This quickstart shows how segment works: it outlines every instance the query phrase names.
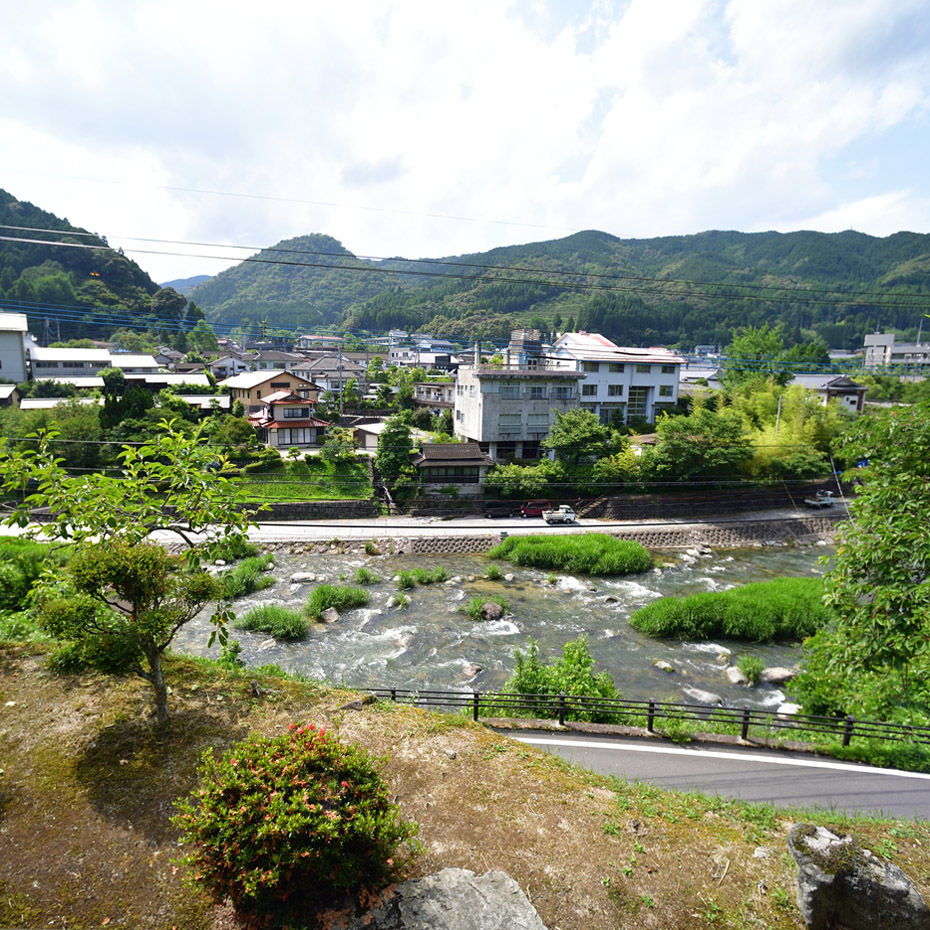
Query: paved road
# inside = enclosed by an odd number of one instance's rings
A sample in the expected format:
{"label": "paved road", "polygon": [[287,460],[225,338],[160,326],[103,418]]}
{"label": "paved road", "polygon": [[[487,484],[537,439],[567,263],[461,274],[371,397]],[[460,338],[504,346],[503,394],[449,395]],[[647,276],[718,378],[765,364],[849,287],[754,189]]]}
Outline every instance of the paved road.
{"label": "paved road", "polygon": [[769,803],[786,808],[817,808],[879,814],[900,819],[930,819],[930,774],[900,772],[835,761],[807,754],[758,750],[657,745],[649,741],[576,734],[501,731],[507,735],[595,771],[672,789],[690,790],[742,800]]}

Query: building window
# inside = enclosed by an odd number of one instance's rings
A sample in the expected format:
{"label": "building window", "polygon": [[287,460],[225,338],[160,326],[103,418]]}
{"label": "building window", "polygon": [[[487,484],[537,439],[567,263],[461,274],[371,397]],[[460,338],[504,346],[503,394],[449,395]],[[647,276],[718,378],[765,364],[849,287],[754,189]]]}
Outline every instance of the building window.
{"label": "building window", "polygon": [[608,385],[608,396],[613,397],[619,397],[623,396],[623,385],[616,384]]}
{"label": "building window", "polygon": [[309,408],[301,407],[285,407],[283,411],[283,415],[285,419],[304,419],[309,417]]}
{"label": "building window", "polygon": [[455,417],[456,421],[461,422],[463,419],[463,412],[460,408],[455,411]]}
{"label": "building window", "polygon": [[586,384],[582,386],[582,396],[585,397],[596,396],[597,392],[597,385],[593,384]]}
{"label": "building window", "polygon": [[538,413],[534,414],[532,413],[528,415],[528,426],[532,428],[545,427],[549,427],[549,413],[540,414]]}
{"label": "building window", "polygon": [[573,396],[573,391],[571,386],[557,386],[552,389],[552,398],[560,400],[570,400]]}
{"label": "building window", "polygon": [[611,373],[622,373],[624,370],[624,363],[608,363],[608,371]]}
{"label": "building window", "polygon": [[659,397],[669,397],[673,396],[673,387],[670,385],[659,385]]}
{"label": "building window", "polygon": [[520,395],[520,387],[519,383],[505,382],[500,384],[500,394],[502,399],[519,399]]}
{"label": "building window", "polygon": [[676,374],[676,366],[672,365],[661,365],[661,374]]}
{"label": "building window", "polygon": [[520,427],[522,422],[522,415],[518,413],[516,414],[499,414],[499,427],[503,428],[510,427]]}
{"label": "building window", "polygon": [[635,369],[637,373],[651,373],[651,365],[647,364],[637,364]]}
{"label": "building window", "polygon": [[546,386],[540,385],[531,385],[529,388],[529,400],[542,400],[547,398],[547,390]]}
{"label": "building window", "polygon": [[585,372],[594,373],[598,372],[599,368],[599,362],[592,362],[586,361],[582,363],[582,370]]}

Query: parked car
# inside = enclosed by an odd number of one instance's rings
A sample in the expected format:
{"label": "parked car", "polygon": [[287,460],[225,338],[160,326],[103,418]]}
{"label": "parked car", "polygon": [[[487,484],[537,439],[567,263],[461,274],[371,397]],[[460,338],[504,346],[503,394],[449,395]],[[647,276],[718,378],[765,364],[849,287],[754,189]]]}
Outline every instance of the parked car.
{"label": "parked car", "polygon": [[521,517],[541,517],[544,511],[552,509],[551,502],[547,499],[533,499],[526,502],[520,506],[519,510]]}
{"label": "parked car", "polygon": [[486,518],[509,517],[513,515],[513,508],[511,504],[507,502],[497,501],[487,501],[484,505],[484,515]]}
{"label": "parked car", "polygon": [[547,510],[542,513],[542,517],[547,524],[561,523],[568,524],[575,522],[575,512],[569,505],[560,505],[557,510]]}

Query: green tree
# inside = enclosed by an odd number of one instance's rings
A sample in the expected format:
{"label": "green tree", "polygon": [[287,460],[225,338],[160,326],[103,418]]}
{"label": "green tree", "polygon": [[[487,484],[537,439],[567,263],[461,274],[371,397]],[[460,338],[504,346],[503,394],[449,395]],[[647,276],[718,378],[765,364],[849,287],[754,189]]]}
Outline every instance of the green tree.
{"label": "green tree", "polygon": [[[154,688],[157,721],[167,718],[167,692],[160,659],[179,629],[207,603],[215,600],[210,640],[225,644],[227,623],[231,614],[213,578],[200,568],[199,556],[212,542],[244,543],[251,518],[236,508],[234,491],[224,475],[229,465],[224,456],[202,442],[199,433],[190,439],[166,421],[157,440],[125,447],[118,457],[118,473],[69,475],[51,451],[54,434],[38,436],[36,449],[11,448],[5,440],[0,445],[3,490],[24,497],[6,504],[5,524],[29,527],[29,535],[70,541],[74,552],[64,582],[48,578],[36,593],[41,617],[51,632],[77,645],[84,659],[106,670],[115,671],[110,644],[126,657],[125,669],[142,675]],[[190,548],[184,561],[171,557],[151,536],[156,533],[178,536]],[[47,506],[52,520],[38,525],[29,523],[32,509]]]}
{"label": "green tree", "polygon": [[611,438],[611,429],[600,422],[598,418],[593,412],[578,408],[564,413],[556,412],[556,420],[542,446],[554,451],[557,458],[571,467],[599,458],[608,453],[608,444]]}
{"label": "green tree", "polygon": [[740,328],[723,351],[726,357],[724,364],[725,373],[724,380],[729,385],[755,379],[765,379],[773,375],[783,385],[791,378],[790,372],[784,372],[784,366],[780,360],[784,350],[784,344],[780,332],[766,324],[759,326],[748,326]]}
{"label": "green tree", "polygon": [[385,428],[379,436],[374,463],[383,480],[391,487],[401,478],[409,478],[416,474],[411,462],[411,455],[413,448],[411,433],[412,418],[409,412],[403,411],[385,420]]}
{"label": "green tree", "polygon": [[218,340],[212,326],[204,320],[200,318],[186,337],[189,350],[194,350],[204,355],[212,355],[218,351]]}
{"label": "green tree", "polygon": [[751,458],[753,450],[739,415],[728,409],[718,412],[701,407],[688,416],[678,415],[674,416],[664,415],[656,423],[657,443],[648,461],[649,468],[660,478],[670,478],[681,481],[696,478],[735,478],[741,466]]}
{"label": "green tree", "polygon": [[319,451],[319,457],[325,461],[336,463],[353,462],[356,456],[356,444],[353,432],[350,428],[331,426],[326,429],[324,441]]}
{"label": "green tree", "polygon": [[898,678],[905,701],[910,703],[916,671],[925,674],[930,664],[930,539],[927,526],[930,512],[930,401],[908,407],[899,407],[885,414],[862,418],[841,448],[852,460],[868,460],[868,468],[855,470],[862,483],[849,506],[851,519],[841,526],[836,554],[825,580],[825,600],[841,617],[829,649],[828,667],[841,676],[858,672],[877,672]]}

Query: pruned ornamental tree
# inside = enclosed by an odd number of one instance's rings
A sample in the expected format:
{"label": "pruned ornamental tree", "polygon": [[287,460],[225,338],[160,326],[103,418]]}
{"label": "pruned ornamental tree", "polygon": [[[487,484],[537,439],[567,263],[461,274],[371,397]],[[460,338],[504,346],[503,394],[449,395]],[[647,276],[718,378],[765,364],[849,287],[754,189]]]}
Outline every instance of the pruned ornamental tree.
{"label": "pruned ornamental tree", "polygon": [[[200,557],[207,548],[220,542],[233,547],[245,541],[251,517],[236,508],[233,487],[225,476],[228,464],[224,456],[202,442],[199,429],[192,438],[176,430],[173,423],[163,422],[161,434],[155,440],[122,448],[115,471],[71,476],[53,452],[55,433],[37,436],[35,449],[12,449],[0,444],[3,490],[19,497],[6,505],[5,524],[22,526],[30,536],[70,541],[72,554],[63,576],[41,578],[33,594],[39,620],[53,635],[67,643],[70,659],[112,673],[132,673],[144,678],[154,689],[156,721],[167,720],[167,692],[161,659],[180,628],[213,602],[211,642],[226,643],[228,622],[232,616],[220,585],[201,566]],[[164,536],[181,538],[188,548],[185,557],[171,556],[159,541]],[[47,522],[33,523],[33,511],[47,507]]]}
{"label": "pruned ornamental tree", "polygon": [[827,645],[829,669],[844,679],[851,672],[869,672],[900,681],[900,696],[910,705],[917,683],[916,670],[925,671],[930,663],[930,444],[930,401],[862,418],[853,433],[845,440],[842,451],[864,466],[854,471],[862,481],[850,504],[850,520],[841,526],[831,570],[825,575],[825,600],[839,616],[836,632]]}

